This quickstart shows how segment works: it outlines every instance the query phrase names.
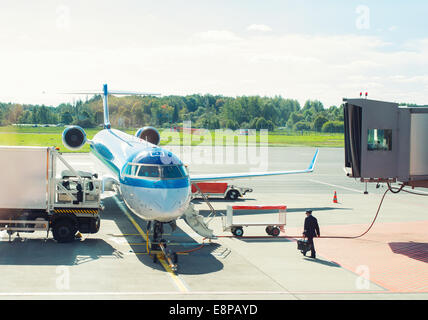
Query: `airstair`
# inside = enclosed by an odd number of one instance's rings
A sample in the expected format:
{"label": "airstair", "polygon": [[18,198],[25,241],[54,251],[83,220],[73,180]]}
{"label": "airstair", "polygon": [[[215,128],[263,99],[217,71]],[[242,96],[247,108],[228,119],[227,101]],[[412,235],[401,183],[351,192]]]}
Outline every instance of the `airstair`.
{"label": "airstair", "polygon": [[216,210],[213,207],[205,194],[201,191],[199,187],[196,183],[192,183],[193,185],[200,193],[210,209],[210,214],[205,218],[199,214],[199,211],[195,209],[193,204],[191,202],[188,208],[183,215],[186,222],[194,231],[200,235],[205,238],[212,239],[216,238],[213,233],[213,230],[209,229],[209,224],[212,220],[217,214]]}

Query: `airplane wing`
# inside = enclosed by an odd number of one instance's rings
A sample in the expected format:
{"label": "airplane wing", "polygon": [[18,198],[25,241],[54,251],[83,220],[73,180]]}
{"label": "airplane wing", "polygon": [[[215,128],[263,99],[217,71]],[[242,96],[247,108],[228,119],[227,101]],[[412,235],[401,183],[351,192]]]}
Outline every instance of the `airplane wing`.
{"label": "airplane wing", "polygon": [[303,170],[282,171],[260,172],[235,173],[215,174],[199,174],[191,175],[190,179],[192,183],[193,182],[215,181],[222,180],[227,180],[245,178],[259,177],[279,175],[309,173],[313,171],[315,166],[319,151],[317,148],[316,151],[310,164],[308,168]]}

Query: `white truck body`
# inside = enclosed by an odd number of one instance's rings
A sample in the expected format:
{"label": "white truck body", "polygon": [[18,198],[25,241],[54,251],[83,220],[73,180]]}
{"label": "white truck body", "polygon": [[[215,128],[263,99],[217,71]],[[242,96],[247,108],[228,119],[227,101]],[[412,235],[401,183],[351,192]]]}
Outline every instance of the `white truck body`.
{"label": "white truck body", "polygon": [[22,147],[0,146],[0,175],[1,179],[0,186],[0,208],[9,209],[47,209],[48,168],[49,154],[49,148],[45,147]]}
{"label": "white truck body", "polygon": [[[22,147],[0,146],[0,230],[7,230],[9,236],[14,232],[31,232],[43,230],[47,231],[52,230],[54,239],[60,242],[68,242],[73,240],[77,231],[84,233],[94,233],[98,232],[100,225],[99,211],[101,207],[100,197],[102,189],[101,181],[96,174],[74,170],[54,147]],[[68,169],[66,176],[57,177],[57,160],[61,161]]]}

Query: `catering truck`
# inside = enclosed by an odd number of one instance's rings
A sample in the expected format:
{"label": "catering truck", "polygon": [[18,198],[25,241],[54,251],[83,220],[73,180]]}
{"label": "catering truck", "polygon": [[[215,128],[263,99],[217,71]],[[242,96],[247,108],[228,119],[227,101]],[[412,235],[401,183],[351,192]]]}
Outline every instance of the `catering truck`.
{"label": "catering truck", "polygon": [[[74,170],[61,155],[56,147],[22,147],[0,146],[0,175],[3,179],[0,183],[0,230],[6,230],[10,237],[14,233],[45,231],[47,236],[51,230],[54,238],[58,242],[71,242],[77,233],[97,233],[100,227],[99,212],[101,208],[100,195],[102,191],[102,185],[96,174]],[[59,160],[67,170],[57,177],[57,166]]]}

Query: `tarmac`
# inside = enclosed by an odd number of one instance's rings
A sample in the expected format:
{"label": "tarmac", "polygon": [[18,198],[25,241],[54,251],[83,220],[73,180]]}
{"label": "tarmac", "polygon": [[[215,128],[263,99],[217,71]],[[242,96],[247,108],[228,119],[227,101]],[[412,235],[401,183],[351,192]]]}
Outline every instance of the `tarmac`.
{"label": "tarmac", "polygon": [[[253,188],[253,192],[234,202],[212,198],[211,203],[219,214],[209,224],[218,238],[209,242],[198,235],[181,219],[177,221],[177,229],[173,234],[167,226],[165,236],[171,249],[178,252],[179,271],[175,275],[163,261],[155,263],[146,251],[145,232],[146,222],[131,213],[119,196],[109,191],[102,196],[105,210],[101,212],[101,230],[96,234],[85,235],[72,243],[60,244],[42,233],[14,235],[11,243],[3,232],[0,244],[0,299],[203,299],[207,300],[260,299],[428,299],[428,234],[427,197],[403,193],[387,194],[373,228],[363,237],[356,239],[316,238],[317,259],[306,258],[297,250],[296,239],[301,234],[306,210],[311,209],[319,222],[322,236],[355,236],[364,232],[372,222],[385,189],[372,184],[367,185],[368,194],[364,194],[365,185],[347,177],[344,172],[344,150],[339,148],[321,148],[314,173],[236,180],[230,184]],[[316,148],[274,147],[263,150],[247,150],[247,155],[258,154],[260,161],[212,161],[209,156],[201,160],[201,153],[209,151],[209,147],[180,150],[176,147],[170,148],[183,157],[186,152],[199,153],[186,158],[190,174],[201,173],[290,170],[307,168]],[[244,227],[244,236],[261,236],[257,238],[236,238],[222,228],[221,213],[225,212],[227,205],[287,205],[287,226],[278,238],[268,237],[263,227]],[[98,166],[88,154],[64,154],[65,159],[77,169],[107,174],[104,168]],[[234,217],[235,222],[274,223],[278,217],[275,213],[254,212]],[[209,214],[208,206],[201,199],[194,199],[195,206],[204,215]],[[337,191],[338,203],[333,203],[333,191]],[[427,190],[420,189],[421,194],[428,195]]]}

